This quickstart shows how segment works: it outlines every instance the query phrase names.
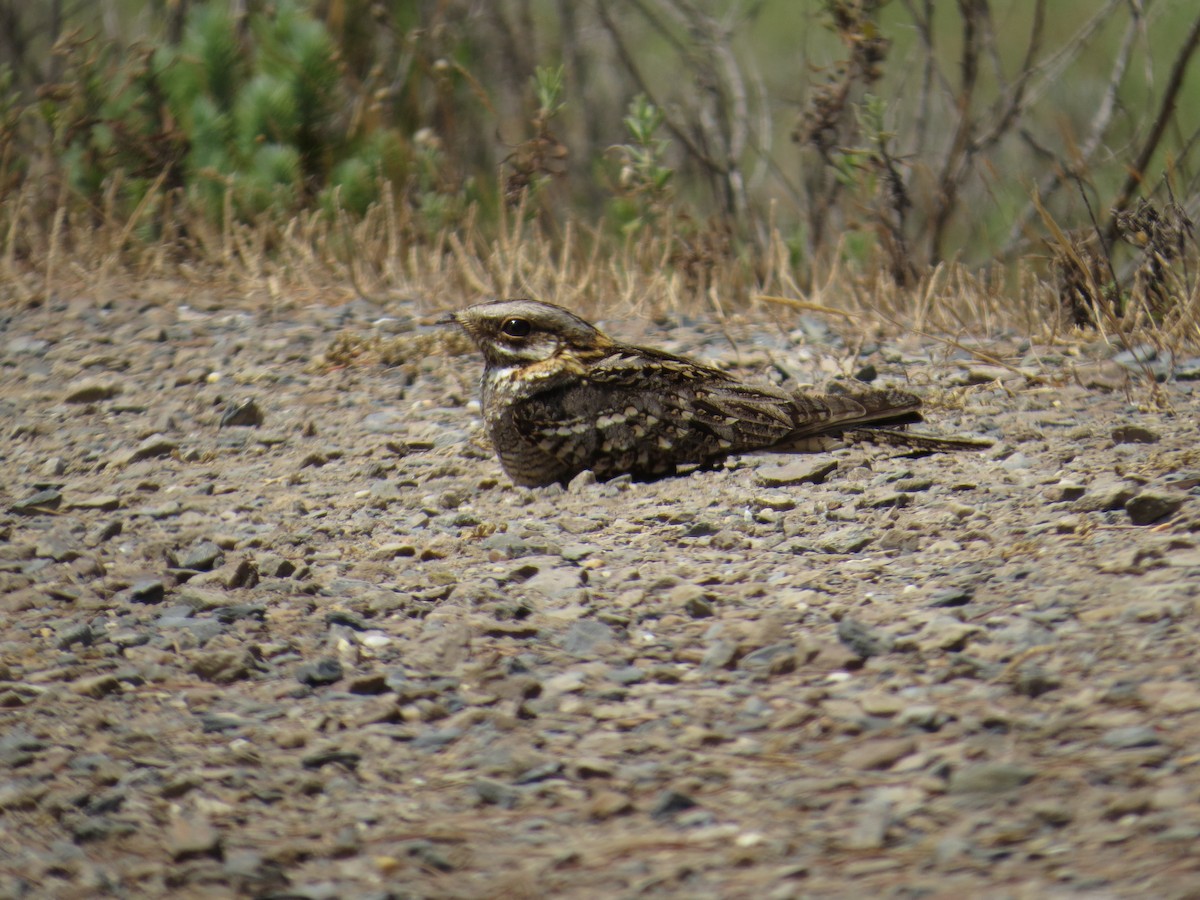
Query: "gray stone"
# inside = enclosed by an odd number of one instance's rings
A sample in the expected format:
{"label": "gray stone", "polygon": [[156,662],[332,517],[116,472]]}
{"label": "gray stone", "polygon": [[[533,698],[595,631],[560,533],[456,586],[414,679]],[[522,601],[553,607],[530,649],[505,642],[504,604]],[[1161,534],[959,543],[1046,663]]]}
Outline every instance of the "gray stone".
{"label": "gray stone", "polygon": [[64,401],[68,403],[91,403],[109,399],[117,395],[121,389],[119,383],[111,379],[100,377],[88,377],[75,382],[69,387],[64,397]]}
{"label": "gray stone", "polygon": [[616,637],[616,633],[611,627],[593,619],[581,619],[571,624],[560,641],[560,645],[565,652],[578,656],[590,655],[597,651],[602,645],[612,642]]}
{"label": "gray stone", "polygon": [[177,442],[160,434],[155,434],[146,438],[134,448],[120,451],[112,456],[112,463],[118,467],[122,467],[138,461],[170,455],[178,450],[179,446]]}
{"label": "gray stone", "polygon": [[221,548],[213,542],[205,540],[198,543],[189,549],[187,553],[178,561],[181,568],[201,571],[209,571],[215,567],[223,557]]}
{"label": "gray stone", "polygon": [[668,819],[683,811],[691,809],[697,806],[697,801],[689,795],[680,791],[668,789],[662,792],[655,801],[650,811],[652,817],[656,819]]}
{"label": "gray stone", "polygon": [[850,617],[845,617],[838,623],[837,632],[839,640],[859,658],[864,659],[890,652],[895,642],[894,638],[891,634]]}
{"label": "gray stone", "polygon": [[775,487],[807,483],[818,484],[823,483],[827,476],[837,469],[838,465],[836,460],[821,459],[815,462],[808,458],[801,458],[780,466],[762,467],[756,470],[754,477],[758,484],[768,487]]}
{"label": "gray stone", "polygon": [[1000,794],[1012,791],[1028,783],[1036,776],[1036,772],[1030,768],[1010,763],[986,762],[966,766],[953,772],[948,782],[948,791],[952,794]]}
{"label": "gray stone", "polygon": [[1185,496],[1167,494],[1155,491],[1144,491],[1129,499],[1125,505],[1125,509],[1133,525],[1140,526],[1149,525],[1162,520],[1172,515],[1180,509],[1185,501]]}
{"label": "gray stone", "polygon": [[870,544],[874,538],[872,531],[863,527],[851,526],[824,535],[817,540],[817,547],[824,552],[840,554],[849,554],[858,552]]}
{"label": "gray stone", "polygon": [[11,504],[9,508],[13,514],[31,516],[45,514],[57,509],[62,503],[63,496],[60,490],[54,489],[43,489],[30,496]]}
{"label": "gray stone", "polygon": [[1106,482],[1092,485],[1086,494],[1072,504],[1072,509],[1079,512],[1094,512],[1118,510],[1123,508],[1136,492],[1134,488],[1128,484],[1117,482]]}
{"label": "gray stone", "polygon": [[738,663],[738,669],[762,675],[780,675],[794,672],[797,666],[797,648],[793,642],[781,642],[757,649],[743,656]]}
{"label": "gray stone", "polygon": [[1111,729],[1101,737],[1101,743],[1108,747],[1115,749],[1131,749],[1161,745],[1161,739],[1154,728],[1149,726],[1128,726]]}
{"label": "gray stone", "polygon": [[248,399],[228,404],[219,422],[219,428],[232,427],[259,427],[265,422],[265,415],[254,399]]}
{"label": "gray stone", "polygon": [[1161,438],[1157,432],[1145,426],[1134,424],[1126,424],[1114,428],[1110,435],[1115,444],[1132,443],[1142,443],[1146,444],[1158,442]]}
{"label": "gray stone", "polygon": [[336,659],[326,658],[312,663],[307,663],[298,667],[296,671],[296,678],[300,683],[310,686],[322,686],[334,683],[342,679],[343,675],[342,665]]}

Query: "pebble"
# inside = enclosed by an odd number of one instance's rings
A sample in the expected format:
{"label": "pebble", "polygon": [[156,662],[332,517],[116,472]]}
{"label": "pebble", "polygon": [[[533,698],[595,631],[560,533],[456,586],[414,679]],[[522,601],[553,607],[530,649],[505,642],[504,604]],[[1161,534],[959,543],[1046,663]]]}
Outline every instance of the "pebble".
{"label": "pebble", "polygon": [[79,695],[94,699],[99,699],[121,690],[120,682],[114,674],[102,674],[81,679],[72,685],[72,690]]}
{"label": "pebble", "polygon": [[1074,503],[1072,508],[1078,512],[1091,512],[1116,510],[1124,508],[1126,504],[1136,493],[1135,489],[1128,484],[1117,482],[1104,482],[1092,485],[1086,494]]}
{"label": "pebble", "polygon": [[1128,500],[1124,506],[1132,525],[1141,526],[1153,524],[1175,514],[1183,506],[1186,497],[1178,495],[1173,495],[1148,490],[1140,493]]}
{"label": "pebble", "polygon": [[560,645],[565,652],[574,656],[586,656],[591,655],[598,651],[602,646],[615,640],[616,634],[612,628],[599,621],[588,619],[582,619],[571,624],[561,639]]}
{"label": "pebble", "polygon": [[111,462],[115,467],[122,468],[139,461],[170,455],[178,451],[179,447],[177,442],[160,434],[154,434],[140,442],[136,447],[116,452],[111,458]]}
{"label": "pebble", "polygon": [[122,391],[120,383],[112,379],[87,377],[74,382],[68,389],[62,400],[67,403],[93,403],[113,398]]}
{"label": "pebble", "polygon": [[161,602],[164,598],[166,587],[164,582],[157,578],[145,578],[134,581],[128,589],[128,596],[131,602],[148,604]]}
{"label": "pebble", "polygon": [[852,618],[846,617],[837,624],[837,635],[840,641],[859,658],[864,659],[889,653],[895,642],[894,637],[885,631]]}
{"label": "pebble", "polygon": [[651,817],[657,819],[668,819],[682,812],[692,809],[697,806],[697,801],[689,795],[683,792],[675,790],[665,790],[655,800],[650,809]]}
{"label": "pebble", "polygon": [[766,676],[786,675],[796,670],[798,662],[796,645],[791,642],[780,642],[763,647],[746,654],[740,658],[737,665],[740,670]]}
{"label": "pebble", "polygon": [[948,616],[939,616],[927,624],[917,638],[917,646],[922,652],[943,651],[960,651],[965,647],[970,638],[983,632],[980,626],[969,624]]}
{"label": "pebble", "polygon": [[295,677],[300,683],[312,686],[322,686],[332,684],[342,679],[344,674],[341,663],[331,658],[326,658],[315,662],[303,664],[296,669]]}
{"label": "pebble", "polygon": [[1145,444],[1156,443],[1161,439],[1160,435],[1152,429],[1145,426],[1133,424],[1126,424],[1114,428],[1110,435],[1115,444],[1140,443]]}
{"label": "pebble", "polygon": [[166,828],[166,844],[168,852],[175,863],[203,856],[220,858],[221,840],[220,833],[205,816],[194,815],[173,817]]}
{"label": "pebble", "polygon": [[1004,794],[1020,788],[1034,779],[1037,772],[1027,767],[1010,763],[988,763],[970,764],[951,773],[947,788],[951,794],[973,794],[977,795]]}
{"label": "pebble", "polygon": [[219,684],[229,684],[249,676],[249,670],[245,663],[245,655],[229,650],[218,650],[198,653],[190,659],[192,672],[204,680]]}
{"label": "pebble", "polygon": [[222,549],[212,541],[204,540],[191,547],[185,555],[179,560],[178,564],[181,568],[199,571],[209,571],[223,559]]}
{"label": "pebble", "polygon": [[824,535],[817,540],[817,548],[827,553],[846,554],[851,554],[859,552],[869,545],[874,539],[874,535],[871,530],[853,526],[834,531]]}
{"label": "pebble", "polygon": [[779,466],[764,466],[757,469],[754,477],[757,484],[767,487],[775,487],[800,484],[822,484],[829,475],[838,469],[837,460],[820,460],[815,462],[811,459],[801,458]]}
{"label": "pebble", "polygon": [[1155,728],[1148,726],[1129,726],[1111,729],[1101,736],[1101,744],[1116,749],[1131,749],[1157,746],[1162,742]]}
{"label": "pebble", "polygon": [[229,403],[221,416],[219,427],[261,427],[265,421],[265,414],[255,400],[250,399]]}
{"label": "pebble", "polygon": [[38,491],[31,495],[10,505],[9,511],[17,515],[32,516],[45,514],[59,508],[62,504],[63,496],[61,491],[52,488]]}

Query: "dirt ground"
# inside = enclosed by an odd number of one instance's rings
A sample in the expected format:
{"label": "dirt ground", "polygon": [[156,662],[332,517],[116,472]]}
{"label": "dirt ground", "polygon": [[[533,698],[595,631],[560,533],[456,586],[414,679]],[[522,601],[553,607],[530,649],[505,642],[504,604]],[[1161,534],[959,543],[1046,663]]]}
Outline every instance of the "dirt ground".
{"label": "dirt ground", "polygon": [[[0,339],[0,897],[472,898],[477,897],[1200,897],[1200,455],[1198,364],[1182,360],[1156,400],[1134,355],[1097,345],[1068,353],[1001,338],[982,345],[1003,367],[947,343],[914,339],[849,345],[814,318],[720,329],[707,320],[608,323],[617,335],[722,363],[747,376],[819,384],[838,374],[908,385],[929,398],[931,430],[993,438],[991,450],[922,456],[864,443],[803,455],[738,457],[719,469],[646,484],[578,478],[565,488],[514,489],[483,442],[475,387],[481,360],[401,304],[249,310],[237,301],[187,305],[69,302],[7,316]],[[350,365],[343,332],[372,340]]]}

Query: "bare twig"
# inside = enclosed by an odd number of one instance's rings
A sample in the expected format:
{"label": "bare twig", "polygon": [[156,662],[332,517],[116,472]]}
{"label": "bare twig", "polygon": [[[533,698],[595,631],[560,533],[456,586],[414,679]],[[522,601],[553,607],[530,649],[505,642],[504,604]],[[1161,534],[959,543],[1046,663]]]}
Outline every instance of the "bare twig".
{"label": "bare twig", "polygon": [[[1194,21],[1174,61],[1169,79],[1152,128],[1135,160],[1127,178],[1113,206],[1114,211],[1121,211],[1127,207],[1144,177],[1146,168],[1149,164],[1169,124],[1174,116],[1176,104],[1188,66],[1200,42],[1200,14]],[[1111,216],[1105,233],[1110,241],[1116,234],[1116,216]]]}

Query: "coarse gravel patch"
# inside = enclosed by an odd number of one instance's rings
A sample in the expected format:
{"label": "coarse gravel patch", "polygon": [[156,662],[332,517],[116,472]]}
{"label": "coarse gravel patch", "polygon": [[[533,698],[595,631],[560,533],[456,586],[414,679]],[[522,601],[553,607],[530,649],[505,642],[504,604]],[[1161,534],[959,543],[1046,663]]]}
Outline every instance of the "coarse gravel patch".
{"label": "coarse gravel patch", "polygon": [[[9,317],[0,341],[0,897],[463,897],[1188,896],[1200,889],[1200,667],[1195,650],[1200,611],[1200,390],[1192,380],[1162,383],[1158,409],[1133,366],[1000,337],[986,343],[988,366],[955,345],[914,338],[850,347],[815,318],[789,332],[764,323],[608,322],[621,337],[700,357],[752,376],[802,387],[857,372],[929,397],[931,430],[992,438],[989,450],[924,455],[893,446],[831,443],[818,453],[735,457],[720,467],[650,483],[577,477],[564,487],[513,488],[484,441],[475,389],[481,361],[403,313],[362,300],[336,308],[245,309],[235,301],[186,307],[73,301]],[[327,356],[342,331],[394,341],[386,365]]]}

